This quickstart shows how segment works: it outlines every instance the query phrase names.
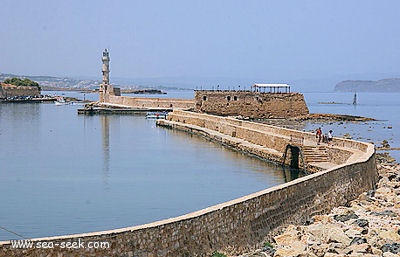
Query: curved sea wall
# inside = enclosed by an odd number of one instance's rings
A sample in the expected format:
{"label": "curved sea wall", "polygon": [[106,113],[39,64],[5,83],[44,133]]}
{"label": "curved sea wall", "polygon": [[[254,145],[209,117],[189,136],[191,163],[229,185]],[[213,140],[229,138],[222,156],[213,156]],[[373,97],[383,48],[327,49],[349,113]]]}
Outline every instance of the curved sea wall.
{"label": "curved sea wall", "polygon": [[[257,123],[240,120],[228,117],[224,117],[177,110],[168,115],[168,121],[159,121],[159,125],[162,125],[202,135],[213,140],[233,147],[241,151],[250,153],[272,161],[282,162],[283,154],[288,144],[297,145],[304,145],[317,147],[316,142],[315,134]],[[342,164],[356,160],[365,153],[368,147],[373,147],[372,145],[351,140],[335,138],[333,146],[329,146],[324,149],[330,161],[330,166]],[[309,170],[316,171],[321,169],[310,164],[306,166]],[[289,155],[286,161],[290,159]]]}
{"label": "curved sea wall", "polygon": [[[227,202],[182,216],[143,225],[107,231],[58,237],[43,238],[33,240],[34,244],[46,242],[60,245],[66,242],[80,242],[82,246],[86,246],[91,242],[109,242],[110,249],[96,250],[88,248],[68,249],[57,247],[46,249],[13,249],[10,242],[0,242],[0,256],[71,256],[136,256],[140,257],[161,256],[208,256],[215,250],[232,254],[253,249],[272,237],[289,224],[302,224],[308,221],[313,215],[327,213],[334,207],[348,203],[361,193],[375,187],[377,176],[374,147],[370,144],[348,140],[337,139],[337,144],[329,154],[340,156],[343,152],[344,157],[337,156],[335,162],[345,161],[326,170],[313,174]],[[173,111],[167,120],[160,120],[158,124],[206,136],[220,142],[255,152],[264,153],[266,158],[270,157],[278,159],[282,157],[282,150],[294,137],[316,141],[313,134],[269,126],[222,117],[181,111]]]}

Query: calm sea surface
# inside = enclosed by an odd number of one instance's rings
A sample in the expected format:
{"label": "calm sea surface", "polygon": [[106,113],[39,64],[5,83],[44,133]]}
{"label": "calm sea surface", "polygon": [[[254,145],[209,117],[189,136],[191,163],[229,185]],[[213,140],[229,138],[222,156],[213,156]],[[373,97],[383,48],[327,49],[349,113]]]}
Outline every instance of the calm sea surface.
{"label": "calm sea surface", "polygon": [[[348,133],[353,139],[366,142],[373,142],[376,146],[380,146],[383,140],[387,140],[392,148],[400,148],[400,93],[357,93],[357,106],[352,105],[354,93],[305,93],[305,98],[311,113],[323,113],[346,114],[373,118],[377,121],[365,122],[333,122],[329,124],[323,124],[322,129],[324,133],[332,129],[335,136],[341,137]],[[400,150],[386,151],[400,163]],[[316,124],[309,122],[304,129],[307,130],[314,130],[321,124]],[[321,102],[335,102],[339,104],[321,104]]]}
{"label": "calm sea surface", "polygon": [[[142,116],[85,116],[77,115],[77,105],[57,106],[50,104],[0,104],[0,193],[1,197],[0,218],[0,240],[18,239],[18,236],[6,231],[7,229],[29,238],[104,230],[136,225],[184,214],[283,183],[296,175],[276,165],[249,157],[196,136],[155,126],[154,120],[147,120]],[[97,98],[97,95],[88,95],[84,98]]]}
{"label": "calm sea surface", "polygon": [[[196,136],[156,127],[155,122],[140,116],[79,116],[76,111],[79,106],[56,106],[52,104],[1,104],[0,109],[0,194],[2,198],[0,210],[0,240],[18,239],[18,236],[4,230],[8,229],[29,238],[104,230],[141,224],[183,214],[229,200],[279,184],[296,177],[295,172],[283,171],[281,167],[246,156]],[[371,122],[336,122],[321,124],[324,133],[333,128],[335,137],[350,134],[354,139],[379,144],[385,139],[394,147],[400,147],[400,93],[358,93],[358,106],[352,106],[353,93],[304,93],[310,112],[347,114],[371,117],[378,120]],[[176,97],[193,98],[193,91],[172,91],[161,97]],[[94,100],[99,97],[95,94],[86,94],[66,92],[63,94]],[[302,129],[312,130],[321,125],[309,121]],[[399,151],[391,151],[391,155],[400,160]],[[341,104],[320,104],[333,101]]]}

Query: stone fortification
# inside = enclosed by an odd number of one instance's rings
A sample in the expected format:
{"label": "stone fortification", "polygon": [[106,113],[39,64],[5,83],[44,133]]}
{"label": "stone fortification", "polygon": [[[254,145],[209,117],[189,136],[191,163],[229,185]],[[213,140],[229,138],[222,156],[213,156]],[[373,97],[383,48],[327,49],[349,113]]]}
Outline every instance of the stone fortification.
{"label": "stone fortification", "polygon": [[[309,220],[311,216],[328,212],[337,206],[346,204],[360,194],[374,187],[377,180],[377,173],[375,161],[375,153],[373,145],[349,140],[342,140],[338,146],[353,154],[347,158],[345,162],[323,171],[304,177],[224,203],[182,216],[139,226],[107,231],[69,236],[38,239],[35,241],[59,243],[79,240],[83,242],[96,241],[106,241],[111,244],[111,248],[106,250],[80,249],[30,249],[20,250],[12,249],[9,242],[0,242],[0,257],[29,256],[35,257],[44,256],[55,256],[59,257],[70,256],[133,256],[138,257],[161,256],[209,256],[214,250],[231,254],[240,253],[261,245],[266,240],[270,241],[271,237],[290,224],[301,224]],[[179,111],[175,111],[169,116],[169,120],[160,121],[159,124],[213,137],[221,142],[233,142],[238,146],[244,146],[264,151],[266,143],[273,145],[276,138],[277,150],[283,142],[283,138],[287,138],[288,143],[291,134],[295,133],[306,138],[313,136],[307,133],[220,117],[202,114]],[[275,149],[276,155],[283,154]]]}
{"label": "stone fortification", "polygon": [[309,114],[309,111],[302,94],[298,93],[268,93],[248,91],[224,91],[200,90],[195,92],[195,111],[202,113],[206,113],[225,116],[235,116],[240,115],[244,117],[255,118],[286,118],[302,116]]}
{"label": "stone fortification", "polygon": [[1,83],[0,84],[0,98],[4,98],[18,96],[40,96],[40,91],[38,87],[22,86],[17,86],[9,84]]}

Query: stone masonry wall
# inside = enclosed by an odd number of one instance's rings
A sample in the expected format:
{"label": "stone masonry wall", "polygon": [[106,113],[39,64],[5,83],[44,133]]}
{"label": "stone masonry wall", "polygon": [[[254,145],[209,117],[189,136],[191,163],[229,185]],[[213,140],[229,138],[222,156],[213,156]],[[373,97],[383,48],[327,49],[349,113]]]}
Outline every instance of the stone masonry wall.
{"label": "stone masonry wall", "polygon": [[247,91],[212,91],[203,90],[195,92],[195,111],[202,113],[206,113],[225,116],[235,116],[240,115],[244,117],[255,118],[284,118],[301,116],[309,114],[309,111],[302,94],[298,93],[267,93]]}
{"label": "stone masonry wall", "polygon": [[[261,246],[265,240],[269,240],[285,226],[289,224],[302,224],[315,214],[328,213],[333,207],[345,204],[360,194],[374,187],[377,180],[374,147],[370,144],[346,140],[341,143],[350,150],[363,152],[356,161],[347,162],[331,169],[304,177],[224,203],[182,216],[144,225],[108,231],[68,236],[37,239],[35,242],[49,242],[58,243],[81,240],[84,244],[90,241],[105,241],[111,243],[111,248],[106,250],[82,249],[62,249],[58,248],[46,249],[12,249],[9,242],[0,242],[0,257],[29,256],[35,257],[96,256],[122,257],[189,256],[208,256],[216,250],[230,254],[242,252]],[[267,139],[259,144],[272,144],[286,138],[296,132],[300,136],[314,136],[306,133],[226,118],[180,111],[174,111],[170,116],[170,120],[159,122],[167,126],[210,137],[217,141],[234,145],[240,141],[244,147],[243,140],[235,136],[244,137],[248,130],[252,130],[252,136],[261,140],[264,131],[264,137],[271,137],[275,134],[279,140],[273,138]],[[214,128],[231,136],[226,138]]]}
{"label": "stone masonry wall", "polygon": [[131,107],[136,108],[151,108],[174,109],[193,109],[194,105],[194,101],[192,100],[181,99],[161,98],[137,98],[122,96],[118,96],[106,94],[104,97],[105,103],[109,104],[122,105]]}
{"label": "stone masonry wall", "polygon": [[[275,150],[276,153],[281,157],[288,143],[290,143],[291,138],[301,138],[310,141],[315,141],[315,134],[296,130],[281,128],[264,124],[239,120],[232,118],[209,115],[177,110],[169,114],[168,120],[188,124],[194,125],[219,132],[223,134],[245,140],[252,143]],[[351,154],[344,149],[351,149],[364,152],[368,149],[368,144],[347,139],[335,138],[335,146],[341,147],[339,149],[327,151],[335,160],[337,164],[345,163]]]}
{"label": "stone masonry wall", "polygon": [[38,96],[40,95],[40,91],[37,87],[21,86],[17,86],[8,84],[0,83],[0,98],[3,98],[17,96]]}
{"label": "stone masonry wall", "polygon": [[[330,161],[331,162],[339,165],[344,163],[351,157],[352,153],[343,149],[337,150],[339,149],[333,148],[327,148],[327,152],[328,158]],[[336,139],[335,140],[336,142]]]}

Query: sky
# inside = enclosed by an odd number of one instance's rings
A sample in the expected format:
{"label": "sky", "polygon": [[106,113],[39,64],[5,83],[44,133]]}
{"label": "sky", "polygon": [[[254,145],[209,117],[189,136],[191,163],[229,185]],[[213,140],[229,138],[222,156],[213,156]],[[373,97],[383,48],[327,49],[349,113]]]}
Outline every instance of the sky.
{"label": "sky", "polygon": [[159,77],[196,77],[259,78],[272,81],[295,79],[338,77],[357,79],[366,79],[400,75],[400,0],[337,0],[333,1],[307,0],[298,1],[240,0],[152,0],[144,1],[128,0],[114,1],[66,0],[62,1],[46,0],[1,0],[0,31],[0,73],[10,73],[23,75],[76,76],[101,76],[101,58],[104,47],[110,50],[111,77],[134,78]]}

